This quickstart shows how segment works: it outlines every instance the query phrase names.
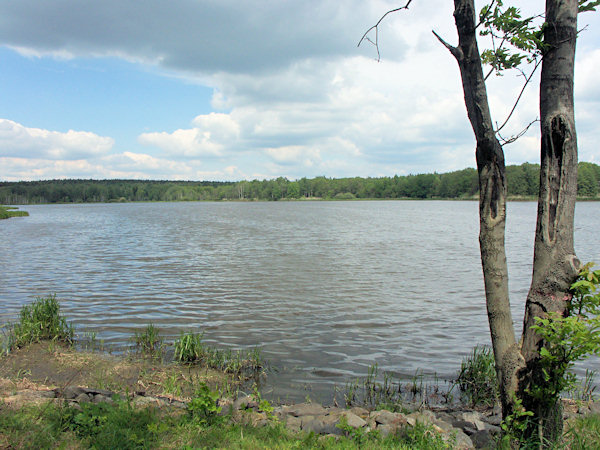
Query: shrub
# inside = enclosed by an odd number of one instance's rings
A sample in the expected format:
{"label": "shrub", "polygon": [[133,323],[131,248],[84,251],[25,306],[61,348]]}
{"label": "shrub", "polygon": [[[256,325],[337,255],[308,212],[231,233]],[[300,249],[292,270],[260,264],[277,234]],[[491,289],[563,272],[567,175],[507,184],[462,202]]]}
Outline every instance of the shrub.
{"label": "shrub", "polygon": [[11,348],[18,348],[28,344],[45,340],[60,341],[72,344],[74,333],[72,325],[66,322],[66,319],[60,315],[60,306],[54,294],[47,297],[39,297],[30,305],[23,306],[20,312],[20,320],[13,326],[12,335],[9,346]]}
{"label": "shrub", "polygon": [[568,299],[567,316],[552,312],[547,313],[546,317],[535,317],[536,324],[532,327],[544,340],[544,344],[540,351],[539,367],[543,378],[530,386],[528,392],[542,404],[553,405],[563,391],[571,389],[576,385],[577,377],[571,370],[575,362],[583,360],[592,355],[600,355],[600,270],[592,271],[593,263],[588,263],[582,269],[576,281],[571,287],[572,298]]}
{"label": "shrub", "polygon": [[221,412],[221,407],[217,406],[217,402],[219,398],[219,392],[210,390],[210,388],[203,382],[198,386],[192,399],[188,404],[187,409],[189,417],[193,420],[201,424],[208,423],[214,420],[217,414]]}

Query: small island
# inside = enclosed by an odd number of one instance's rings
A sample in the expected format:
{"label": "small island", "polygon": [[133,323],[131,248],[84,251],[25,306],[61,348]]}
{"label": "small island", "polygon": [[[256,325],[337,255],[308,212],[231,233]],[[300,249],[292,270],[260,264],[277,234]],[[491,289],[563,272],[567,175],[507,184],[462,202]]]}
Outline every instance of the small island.
{"label": "small island", "polygon": [[13,217],[18,217],[29,216],[29,212],[17,210],[17,208],[15,207],[4,206],[0,206],[0,219],[7,219]]}

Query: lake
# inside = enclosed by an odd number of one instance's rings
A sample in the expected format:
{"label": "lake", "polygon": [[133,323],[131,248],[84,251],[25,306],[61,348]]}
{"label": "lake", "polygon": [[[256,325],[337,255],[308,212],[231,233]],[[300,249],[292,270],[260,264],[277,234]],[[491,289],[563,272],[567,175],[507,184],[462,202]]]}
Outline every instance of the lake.
{"label": "lake", "polygon": [[[350,202],[261,202],[92,204],[23,206],[31,216],[0,221],[2,244],[0,260],[0,324],[15,318],[21,306],[36,297],[56,293],[64,312],[79,334],[92,331],[109,346],[120,349],[130,346],[133,333],[152,321],[171,342],[183,331],[205,331],[205,341],[223,347],[243,349],[258,347],[275,370],[269,377],[272,397],[294,399],[330,397],[334,387],[365,374],[373,363],[407,381],[418,370],[444,378],[454,377],[462,359],[477,344],[490,344],[478,245],[478,202],[426,201],[354,201]],[[508,204],[507,237],[511,298],[516,330],[519,334],[531,274],[536,211],[534,202],[512,202]],[[600,262],[599,230],[600,202],[577,203],[575,243],[580,260]],[[583,367],[597,366],[597,358]]]}

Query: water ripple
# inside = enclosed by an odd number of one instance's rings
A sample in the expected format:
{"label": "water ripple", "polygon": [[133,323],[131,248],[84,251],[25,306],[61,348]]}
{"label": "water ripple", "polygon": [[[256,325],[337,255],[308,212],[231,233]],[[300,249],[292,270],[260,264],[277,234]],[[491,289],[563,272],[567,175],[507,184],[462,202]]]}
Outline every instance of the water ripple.
{"label": "water ripple", "polygon": [[[419,370],[449,378],[455,373],[463,356],[477,343],[489,344],[478,244],[477,202],[397,202],[180,203],[28,206],[30,217],[0,221],[4,245],[0,257],[0,322],[15,318],[20,307],[35,296],[56,292],[67,316],[79,330],[94,331],[109,344],[129,346],[133,333],[152,321],[171,341],[182,331],[204,331],[207,342],[234,348],[258,347],[279,371],[273,378],[275,397],[304,398],[298,387],[310,389],[312,395],[331,395],[331,386],[366,374],[367,367],[374,363],[408,380]],[[530,280],[536,207],[535,203],[510,203],[507,236],[512,308],[518,329]],[[600,261],[600,245],[595,237],[600,213],[599,203],[577,204],[576,242],[580,259]]]}

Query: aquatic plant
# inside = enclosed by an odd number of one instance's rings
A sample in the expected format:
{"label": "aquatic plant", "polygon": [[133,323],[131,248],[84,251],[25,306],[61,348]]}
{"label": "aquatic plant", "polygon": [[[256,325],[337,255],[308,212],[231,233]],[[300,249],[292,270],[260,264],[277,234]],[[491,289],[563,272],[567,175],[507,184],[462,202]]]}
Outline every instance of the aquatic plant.
{"label": "aquatic plant", "polygon": [[496,403],[498,399],[498,385],[493,352],[491,348],[487,346],[475,346],[472,351],[471,354],[463,359],[460,370],[456,378],[456,382],[463,396],[472,406],[483,405],[492,405]]}
{"label": "aquatic plant", "polygon": [[58,341],[65,342],[72,345],[74,333],[73,328],[60,313],[60,305],[56,298],[55,293],[47,297],[37,297],[32,304],[23,306],[20,311],[19,320],[13,327],[9,335],[9,349],[22,347],[28,344],[45,340]]}
{"label": "aquatic plant", "polygon": [[142,353],[153,356],[158,356],[162,352],[163,346],[163,339],[160,335],[159,329],[151,323],[149,323],[142,332],[135,332],[134,339],[135,345]]}
{"label": "aquatic plant", "polygon": [[179,338],[175,342],[174,346],[175,350],[174,356],[176,361],[189,364],[200,363],[212,368],[244,377],[256,375],[263,369],[264,365],[260,354],[260,350],[256,348],[246,352],[238,350],[227,349],[223,350],[206,345],[203,341],[204,333],[182,333]]}

